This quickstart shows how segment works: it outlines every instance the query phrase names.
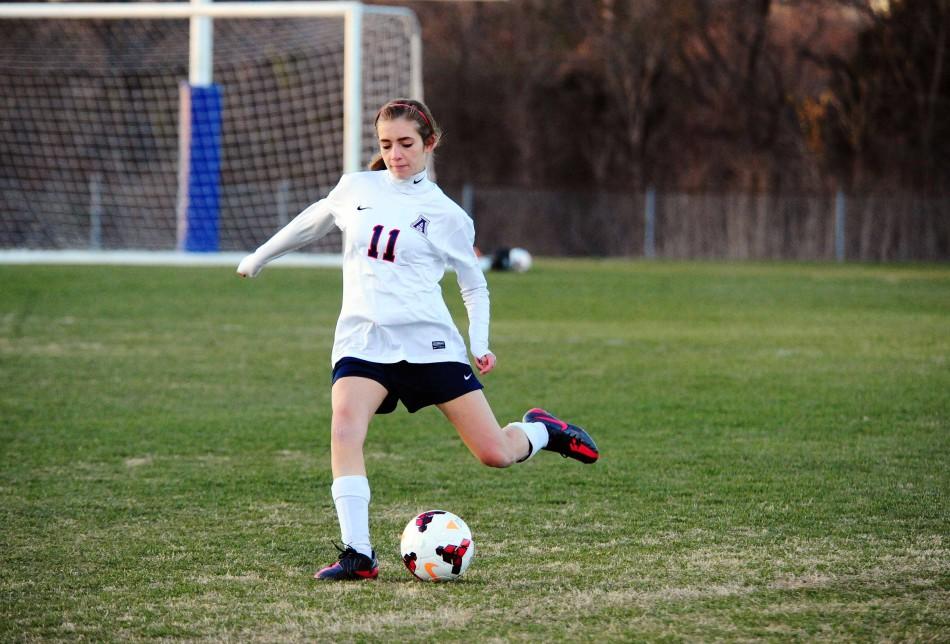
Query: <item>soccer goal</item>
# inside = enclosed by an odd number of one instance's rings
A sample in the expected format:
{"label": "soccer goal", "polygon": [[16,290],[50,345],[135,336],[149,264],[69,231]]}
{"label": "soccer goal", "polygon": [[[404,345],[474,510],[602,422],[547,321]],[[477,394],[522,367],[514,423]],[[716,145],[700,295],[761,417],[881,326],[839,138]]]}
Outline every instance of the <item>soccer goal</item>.
{"label": "soccer goal", "polygon": [[[373,118],[379,105],[396,96],[422,98],[420,33],[415,15],[408,9],[349,2],[193,2],[187,3],[0,3],[0,250],[133,251],[247,251],[257,246],[299,211],[328,192],[341,173],[363,168],[374,151]],[[341,239],[332,235],[307,251],[338,254]]]}

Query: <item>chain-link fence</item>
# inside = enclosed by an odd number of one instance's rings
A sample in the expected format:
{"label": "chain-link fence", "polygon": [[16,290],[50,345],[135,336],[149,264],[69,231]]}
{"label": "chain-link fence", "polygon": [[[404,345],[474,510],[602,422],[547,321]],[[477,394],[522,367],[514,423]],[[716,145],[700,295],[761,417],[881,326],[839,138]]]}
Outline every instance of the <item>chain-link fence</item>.
{"label": "chain-link fence", "polygon": [[478,245],[485,253],[501,247],[523,247],[540,256],[603,256],[672,258],[885,261],[950,261],[950,198],[925,197],[909,194],[866,195],[826,194],[800,195],[772,194],[648,193],[590,192],[469,187],[448,192],[462,203],[475,219]]}

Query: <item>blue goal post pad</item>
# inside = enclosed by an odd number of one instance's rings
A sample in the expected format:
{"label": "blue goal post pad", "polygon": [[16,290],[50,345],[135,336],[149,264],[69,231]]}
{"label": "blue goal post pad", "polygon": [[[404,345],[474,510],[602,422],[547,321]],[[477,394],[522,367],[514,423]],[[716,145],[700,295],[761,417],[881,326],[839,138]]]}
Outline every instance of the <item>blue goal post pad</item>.
{"label": "blue goal post pad", "polygon": [[219,85],[194,86],[182,81],[180,85],[180,125],[178,225],[178,249],[193,252],[217,252],[219,248],[219,225],[222,109],[221,89]]}

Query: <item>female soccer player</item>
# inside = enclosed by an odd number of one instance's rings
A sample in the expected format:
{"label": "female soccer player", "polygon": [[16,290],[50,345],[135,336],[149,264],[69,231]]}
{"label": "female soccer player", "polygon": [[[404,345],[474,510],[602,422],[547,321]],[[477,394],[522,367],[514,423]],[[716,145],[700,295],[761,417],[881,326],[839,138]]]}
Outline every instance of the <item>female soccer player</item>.
{"label": "female soccer player", "polygon": [[341,529],[343,548],[337,561],[314,574],[320,580],[374,579],[378,574],[377,559],[370,540],[368,511],[371,494],[362,449],[372,416],[392,412],[400,399],[409,412],[435,404],[451,423],[474,456],[487,466],[503,468],[526,460],[543,448],[586,463],[594,463],[600,455],[589,433],[538,408],[530,409],[520,421],[500,427],[468,362],[465,344],[442,298],[440,284],[447,264],[454,269],[468,315],[470,348],[480,376],[490,373],[497,362],[488,345],[489,299],[486,280],[474,252],[474,222],[427,177],[426,165],[442,134],[428,108],[418,100],[398,99],[385,103],[376,116],[376,130],[380,152],[368,171],[343,175],[336,187],[323,199],[310,206],[253,253],[243,259],[236,270],[240,277],[255,277],[267,262],[324,236],[335,224],[343,233],[343,301],[332,352],[331,490]]}

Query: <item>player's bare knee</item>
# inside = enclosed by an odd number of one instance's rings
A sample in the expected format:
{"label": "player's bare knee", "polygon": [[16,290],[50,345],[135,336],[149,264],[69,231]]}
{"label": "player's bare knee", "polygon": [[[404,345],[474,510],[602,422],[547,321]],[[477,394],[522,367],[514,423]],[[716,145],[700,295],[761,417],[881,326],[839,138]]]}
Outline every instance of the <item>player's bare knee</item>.
{"label": "player's bare knee", "polygon": [[494,468],[506,468],[512,465],[515,461],[506,450],[499,448],[491,448],[493,449],[482,450],[475,454],[482,464]]}
{"label": "player's bare knee", "polygon": [[359,418],[349,413],[345,410],[334,410],[331,426],[331,444],[338,445],[349,445],[358,446],[362,444],[362,438],[365,434],[363,423]]}

